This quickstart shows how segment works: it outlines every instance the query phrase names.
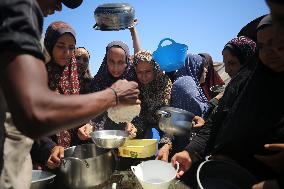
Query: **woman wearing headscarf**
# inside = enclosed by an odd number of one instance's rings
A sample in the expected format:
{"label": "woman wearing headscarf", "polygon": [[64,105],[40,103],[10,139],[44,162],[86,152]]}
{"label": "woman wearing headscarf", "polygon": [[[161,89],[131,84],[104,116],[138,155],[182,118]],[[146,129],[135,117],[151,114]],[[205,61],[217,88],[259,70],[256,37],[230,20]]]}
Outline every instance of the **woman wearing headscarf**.
{"label": "woman wearing headscarf", "polygon": [[173,84],[172,93],[171,106],[178,108],[183,109],[206,119],[207,117],[209,108],[208,101],[202,90],[200,86],[200,81],[205,79],[206,74],[206,70],[204,70],[204,63],[202,57],[199,55],[193,54],[189,54],[186,59],[184,66],[177,71],[175,75],[176,79]]}
{"label": "woman wearing headscarf", "polygon": [[200,53],[199,55],[202,57],[205,62],[204,61],[204,65],[207,70],[207,71],[204,83],[200,83],[201,89],[202,87],[203,92],[209,101],[216,96],[210,89],[212,87],[216,85],[223,85],[225,84],[218,73],[214,68],[212,57],[209,54],[205,53]]}
{"label": "woman wearing headscarf", "polygon": [[[137,81],[135,71],[131,62],[128,46],[124,42],[120,41],[113,41],[107,45],[105,55],[102,63],[97,73],[92,80],[90,91],[93,92],[101,90],[106,88],[112,84],[119,79],[125,79],[129,81]],[[112,120],[108,118],[106,111],[104,114],[93,119],[88,123],[79,129],[78,135],[81,140],[86,140],[90,138],[90,133],[92,130],[113,129],[126,129],[130,134],[139,138],[143,137],[143,126],[136,117],[131,123],[127,123],[115,124]],[[140,50],[140,43],[137,31],[135,25],[139,22],[136,18],[134,21],[134,26],[129,29],[132,38],[133,44],[134,54]]]}
{"label": "woman wearing headscarf", "polygon": [[[48,84],[50,89],[59,94],[68,95],[79,95],[80,88],[77,69],[77,65],[74,53],[76,42],[76,36],[75,32],[71,26],[66,23],[59,21],[57,21],[50,24],[46,32],[44,42],[46,48],[51,57],[50,61],[46,65],[48,76]],[[72,145],[76,145],[78,142],[77,136],[73,129],[69,130],[62,131],[54,135],[49,138],[42,139],[41,141],[38,141],[40,150],[39,152],[43,152],[44,156],[40,161],[49,168],[54,168],[60,165],[60,158],[63,157],[64,149]],[[36,141],[35,146],[38,145]]]}
{"label": "woman wearing headscarf", "polygon": [[[209,113],[210,109],[209,103],[202,90],[200,86],[200,82],[205,81],[206,74],[207,72],[206,67],[204,70],[204,62],[201,56],[193,54],[188,54],[187,59],[186,57],[185,65],[176,72],[175,75],[176,78],[173,84],[171,95],[172,95],[170,106],[188,111],[195,115],[193,122],[195,122],[197,118],[199,123],[204,120],[202,119],[206,119]],[[167,144],[163,145],[160,149],[157,158],[166,161],[168,161],[169,156],[181,150],[188,144],[191,134],[186,132],[184,136],[176,136],[168,137],[171,141]],[[171,154],[169,153],[172,148]]]}
{"label": "woman wearing headscarf", "polygon": [[[152,134],[151,129],[154,128],[158,129],[160,136],[163,136],[158,126],[159,122],[159,117],[155,112],[164,106],[168,106],[170,102],[172,84],[170,80],[160,69],[157,63],[153,59],[151,52],[142,50],[138,52],[134,55],[134,65],[139,84],[140,95],[141,105],[141,112],[139,117],[146,126],[144,138],[152,138]],[[167,138],[162,138],[162,141],[166,142]]]}
{"label": "woman wearing headscarf", "polygon": [[[239,58],[232,53],[228,54],[228,57],[224,58],[224,62],[228,61],[229,62],[234,64],[243,65],[240,69],[238,73],[230,81],[225,89],[224,94],[217,106],[206,121],[205,125],[201,127],[197,134],[192,139],[186,147],[180,152],[174,155],[172,159],[173,162],[178,161],[182,161],[181,166],[181,170],[185,172],[193,165],[193,169],[186,174],[193,176],[195,175],[195,169],[213,147],[216,134],[218,133],[220,128],[223,123],[236,100],[238,98],[249,79],[250,76],[255,69],[255,62],[252,60],[256,50],[256,43],[248,38],[243,36],[232,39],[223,47],[228,49],[227,44],[234,44],[234,49],[238,49],[238,53],[244,53],[241,55],[243,58],[241,64]],[[182,177],[183,173],[178,173],[178,177]],[[182,178],[186,178],[186,176]]]}
{"label": "woman wearing headscarf", "polygon": [[90,54],[89,53],[84,47],[77,47],[75,50],[75,57],[77,62],[78,74],[80,86],[80,94],[85,94],[89,93],[92,78],[89,67]]}
{"label": "woman wearing headscarf", "polygon": [[[136,76],[134,68],[129,61],[129,49],[127,45],[123,42],[119,41],[113,41],[107,45],[106,49],[106,53],[102,63],[97,73],[94,77],[92,81],[91,87],[91,91],[94,92],[102,90],[111,86],[115,82],[120,79],[125,79],[129,81],[136,81]],[[117,124],[108,117],[107,112],[106,112],[101,115],[91,120],[90,124],[94,127],[90,129],[97,130],[122,130],[126,129],[131,136],[141,138],[143,135],[144,129],[138,118],[134,118],[134,120],[130,123],[121,123]],[[91,127],[86,127],[87,129]],[[88,133],[87,131],[83,133]]]}
{"label": "woman wearing headscarf", "polygon": [[225,72],[232,78],[236,76],[239,72],[242,67],[247,63],[247,57],[249,57],[253,55],[255,51],[251,50],[256,48],[255,47],[255,42],[248,38],[243,36],[239,36],[239,37],[233,39],[226,44],[222,52],[223,57],[223,61],[225,65]]}
{"label": "woman wearing headscarf", "polygon": [[[259,179],[277,178],[277,175],[273,167],[264,163],[256,158],[255,154],[265,154],[269,152],[264,147],[265,144],[276,143],[284,143],[283,125],[284,115],[283,109],[284,103],[282,99],[284,95],[283,91],[280,87],[284,81],[284,65],[280,55],[272,46],[271,42],[273,38],[273,29],[271,26],[269,30],[259,29],[257,33],[257,38],[259,45],[259,59],[256,59],[256,66],[249,76],[244,86],[237,97],[234,101],[222,124],[214,125],[211,132],[206,133],[214,140],[208,141],[207,145],[211,142],[211,145],[205,147],[210,147],[206,151],[211,154],[230,158],[247,169]],[[185,158],[194,159],[194,149],[192,145],[190,150],[188,148],[188,153],[181,158],[176,158],[172,161],[178,161]],[[207,136],[203,132],[203,137]],[[261,22],[259,27],[264,23]],[[275,159],[271,162],[275,163]],[[199,139],[199,144],[202,143]],[[274,156],[280,154],[274,154]]]}

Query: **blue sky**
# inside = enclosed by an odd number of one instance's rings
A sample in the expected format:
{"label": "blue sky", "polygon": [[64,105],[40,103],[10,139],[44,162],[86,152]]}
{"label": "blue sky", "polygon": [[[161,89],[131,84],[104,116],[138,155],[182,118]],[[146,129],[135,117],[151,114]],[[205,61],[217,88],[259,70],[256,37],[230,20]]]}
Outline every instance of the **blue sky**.
{"label": "blue sky", "polygon": [[60,20],[69,23],[75,30],[77,34],[77,46],[83,46],[87,48],[91,54],[90,65],[91,73],[94,75],[97,71],[102,61],[105,54],[105,48],[109,42],[116,40],[126,41],[133,55],[132,41],[129,30],[113,31],[100,31],[92,29],[95,23],[94,12],[97,6],[106,3],[127,2],[133,6],[135,10],[135,14],[139,21],[137,27],[142,47],[153,52],[157,49],[159,42],[164,38],[169,37],[180,43],[186,44],[189,48],[188,52],[195,53],[208,52],[212,56],[214,61],[222,61],[222,57],[221,52],[225,44],[231,39],[236,36],[240,29],[249,22],[257,17],[268,13],[269,10],[264,0],[170,0],[135,0],[121,1],[99,0],[85,0],[79,8],[72,10],[63,6],[62,12],[54,14],[45,19],[44,26],[44,34],[46,29],[51,22]]}

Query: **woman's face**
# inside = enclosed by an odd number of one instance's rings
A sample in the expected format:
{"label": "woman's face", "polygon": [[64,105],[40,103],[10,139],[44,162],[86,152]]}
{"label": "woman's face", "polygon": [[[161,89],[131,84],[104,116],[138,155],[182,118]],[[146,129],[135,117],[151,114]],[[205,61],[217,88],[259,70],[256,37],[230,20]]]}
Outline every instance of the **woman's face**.
{"label": "woman's face", "polygon": [[150,62],[144,61],[139,61],[136,67],[136,74],[139,81],[141,83],[145,85],[149,84],[152,80],[153,82],[154,77],[154,73],[153,68],[149,63]]}
{"label": "woman's face", "polygon": [[228,49],[224,49],[223,52],[223,60],[225,67],[225,71],[231,78],[235,76],[239,71],[241,67],[240,61],[239,61],[237,57],[232,54]]}
{"label": "woman's face", "polygon": [[89,55],[87,51],[83,48],[79,48],[75,50],[75,55],[77,62],[77,64],[78,74],[81,75],[88,69],[89,61]]}
{"label": "woman's face", "polygon": [[112,47],[108,50],[107,55],[107,64],[108,70],[112,76],[117,78],[121,76],[125,70],[127,66],[126,57],[125,51],[122,49],[118,47]]}
{"label": "woman's face", "polygon": [[204,64],[202,73],[200,78],[200,82],[199,80],[200,84],[201,84],[205,83],[208,71],[208,64],[206,64],[208,63]]}
{"label": "woman's face", "polygon": [[276,72],[280,72],[284,71],[284,67],[283,60],[281,60],[281,55],[278,50],[274,47],[273,47],[272,43],[274,35],[273,34],[273,28],[272,26],[270,27],[266,27],[262,29],[257,32],[257,38],[259,50],[259,57],[263,64],[272,70]]}
{"label": "woman's face", "polygon": [[61,66],[65,66],[66,65],[70,62],[72,57],[74,53],[75,45],[75,41],[74,37],[70,34],[66,33],[67,34],[64,34],[60,37],[59,38],[54,46],[52,54],[54,59],[55,63]]}

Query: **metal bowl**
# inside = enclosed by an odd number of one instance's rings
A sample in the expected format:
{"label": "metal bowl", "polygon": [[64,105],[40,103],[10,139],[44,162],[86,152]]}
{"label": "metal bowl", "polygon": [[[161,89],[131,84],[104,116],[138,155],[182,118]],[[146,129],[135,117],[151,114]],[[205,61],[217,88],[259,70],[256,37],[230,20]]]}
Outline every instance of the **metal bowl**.
{"label": "metal bowl", "polygon": [[185,110],[183,110],[178,108],[170,107],[163,107],[159,110],[157,110],[157,114],[160,116],[159,121],[159,128],[163,131],[169,134],[176,135],[185,135],[189,133],[191,129],[192,125],[192,121],[194,117],[194,114]]}
{"label": "metal bowl", "polygon": [[32,181],[30,189],[43,189],[52,188],[51,186],[53,185],[54,179],[54,178],[56,175],[49,172],[44,171],[40,170],[32,170]]}
{"label": "metal bowl", "polygon": [[135,10],[134,9],[130,4],[126,3],[108,3],[100,5],[96,8],[94,14],[96,22],[95,26],[93,27],[97,30],[108,31],[117,30],[121,30],[133,27],[134,25]]}
{"label": "metal bowl", "polygon": [[93,141],[97,146],[102,148],[111,149],[120,147],[124,144],[126,139],[128,136],[128,135],[125,131],[121,130],[103,130],[99,131],[95,131],[90,134]]}

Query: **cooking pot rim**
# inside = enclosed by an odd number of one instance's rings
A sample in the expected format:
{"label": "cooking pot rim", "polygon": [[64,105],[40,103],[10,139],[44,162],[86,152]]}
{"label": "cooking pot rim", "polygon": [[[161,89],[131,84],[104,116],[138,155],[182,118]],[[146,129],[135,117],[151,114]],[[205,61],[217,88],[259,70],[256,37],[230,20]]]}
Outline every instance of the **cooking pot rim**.
{"label": "cooking pot rim", "polygon": [[207,160],[203,162],[198,166],[198,168],[196,174],[197,183],[199,187],[202,187],[201,189],[203,189],[203,186],[202,186],[200,176],[201,169],[206,165],[214,163],[221,163],[226,164],[232,166],[233,166],[238,169],[242,171],[248,173],[246,174],[251,176],[251,178],[255,178],[254,177],[249,171],[237,164],[229,161],[221,160]]}
{"label": "cooking pot rim", "polygon": [[79,159],[88,161],[89,160],[93,160],[95,157],[95,159],[100,157],[101,156],[106,154],[112,151],[110,149],[106,149],[102,148],[96,146],[95,144],[82,144],[80,145],[75,146],[71,146],[69,147],[64,149],[64,152],[69,149],[74,148],[78,147],[76,146],[80,146],[95,145],[96,147],[96,148],[100,149],[103,153],[102,153],[99,155],[93,157],[87,158],[80,158],[72,156],[69,156],[65,158],[72,157],[77,158]]}
{"label": "cooking pot rim", "polygon": [[49,180],[54,178],[55,176],[56,178],[56,175],[50,172],[41,170],[32,170],[32,172],[38,173],[42,173],[43,172],[47,174],[48,175],[50,175],[46,177],[41,179],[33,180],[32,179],[31,183],[35,183]]}
{"label": "cooking pot rim", "polygon": [[160,110],[172,112],[179,113],[184,113],[185,114],[192,115],[194,114],[190,112],[182,109],[168,106],[164,106],[163,108],[162,106]]}

